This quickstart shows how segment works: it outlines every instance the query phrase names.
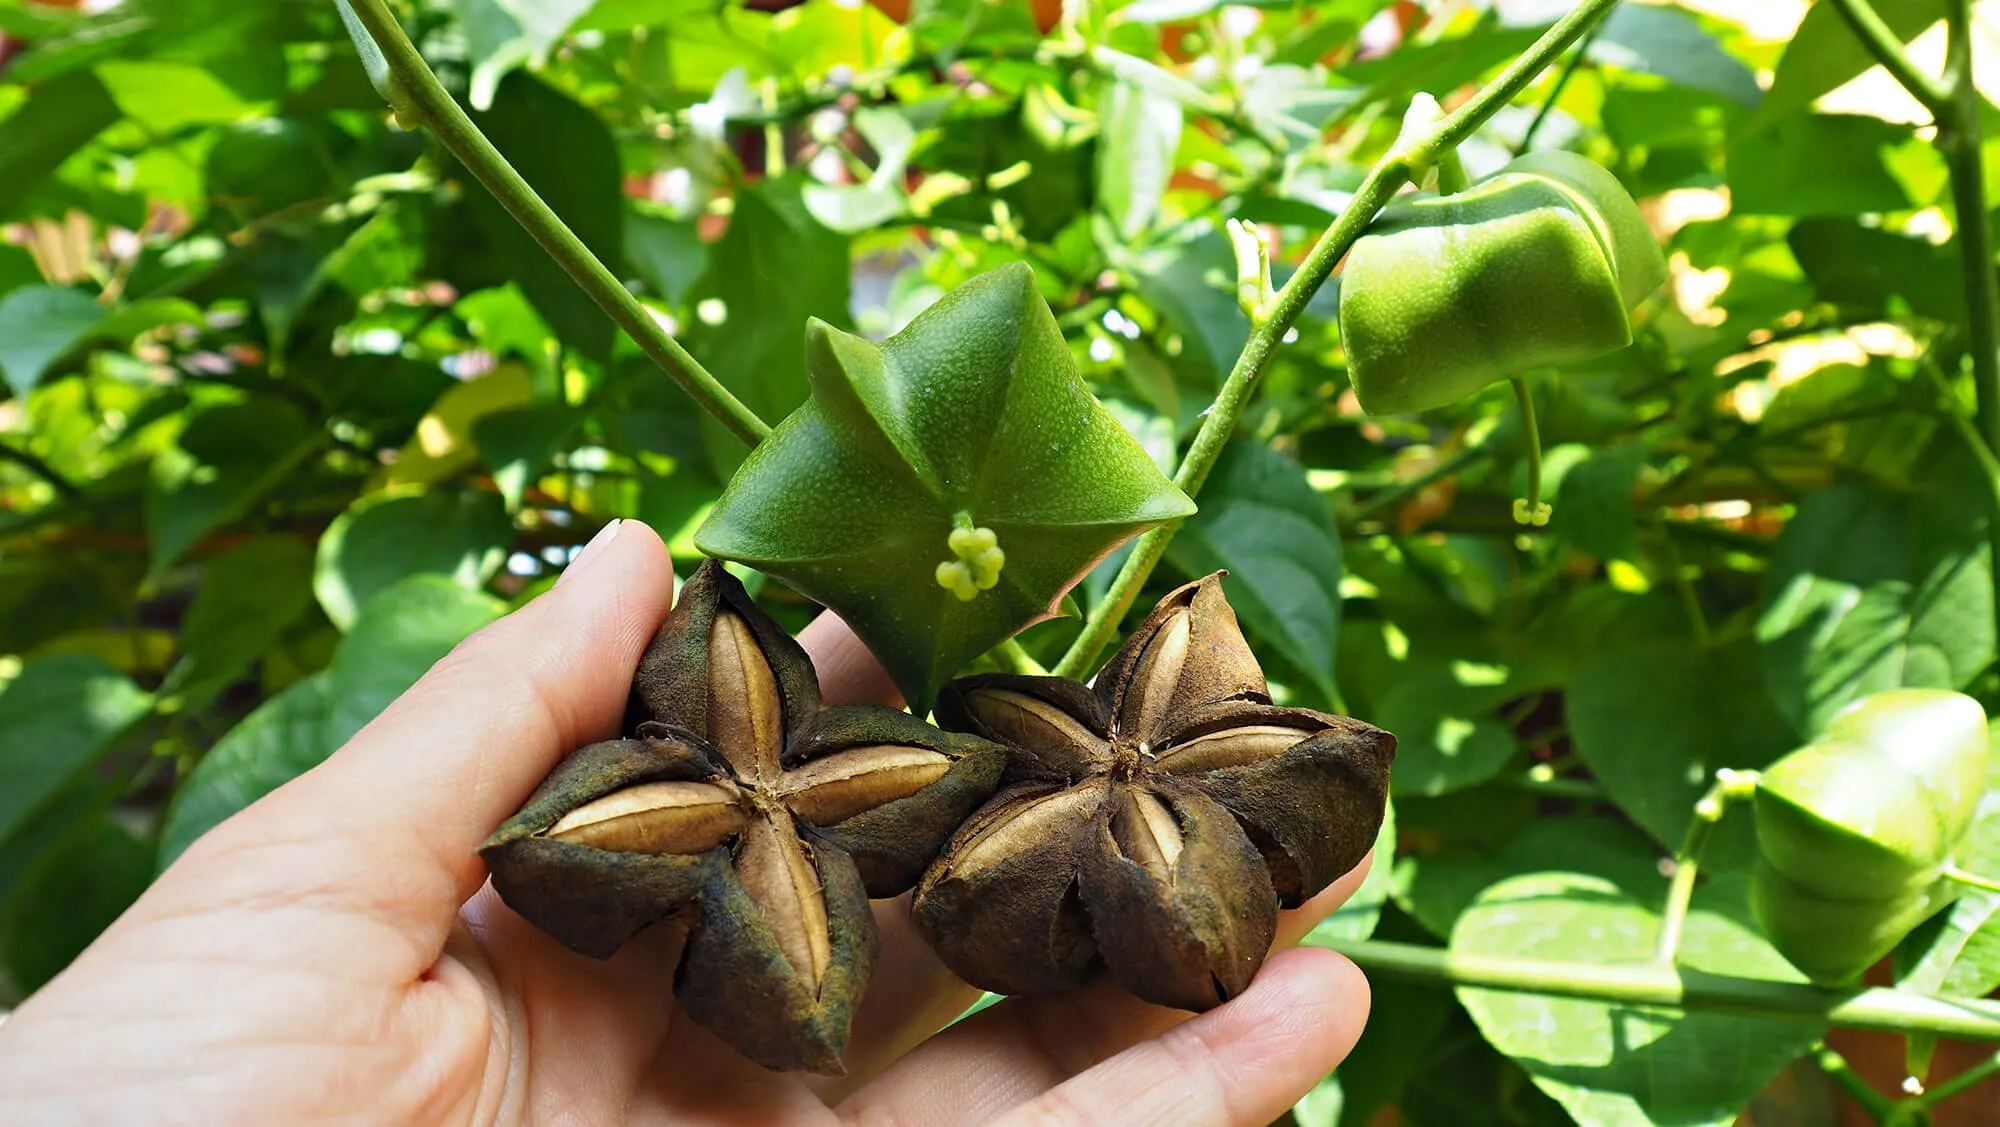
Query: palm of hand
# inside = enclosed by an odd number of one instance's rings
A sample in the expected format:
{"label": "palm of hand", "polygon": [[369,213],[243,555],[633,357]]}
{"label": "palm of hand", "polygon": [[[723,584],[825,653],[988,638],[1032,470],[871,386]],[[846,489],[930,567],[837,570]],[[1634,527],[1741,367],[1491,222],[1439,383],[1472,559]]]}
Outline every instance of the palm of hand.
{"label": "palm of hand", "polygon": [[[1072,1122],[1268,1123],[1347,1053],[1366,1014],[1366,986],[1352,965],[1327,951],[1303,950],[1276,955],[1244,996],[1199,1018],[1143,1005],[1104,982],[1072,995],[1010,1000],[936,1033],[978,995],[945,972],[917,938],[902,900],[875,905],[883,949],[839,1079],[773,1074],[747,1062],[674,1010],[670,977],[681,938],[671,923],[656,927],[603,963],[571,955],[516,916],[487,889],[473,849],[565,753],[615,726],[633,665],[664,612],[670,578],[664,547],[645,527],[624,521],[580,556],[559,588],[469,640],[334,757],[204,837],[72,967],[0,1027],[0,1118],[10,1122],[728,1123],[985,1122],[1004,1115]],[[884,695],[887,683],[851,636],[824,618],[805,638],[831,701]],[[1365,866],[1280,923],[1279,943],[1290,944],[1351,892]]]}

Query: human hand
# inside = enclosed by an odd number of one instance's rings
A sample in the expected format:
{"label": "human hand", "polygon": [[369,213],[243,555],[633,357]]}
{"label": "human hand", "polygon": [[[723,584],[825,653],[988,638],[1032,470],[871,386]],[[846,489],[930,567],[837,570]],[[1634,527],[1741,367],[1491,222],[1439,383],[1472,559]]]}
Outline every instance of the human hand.
{"label": "human hand", "polygon": [[[1281,950],[1240,997],[1199,1017],[1138,1003],[1108,979],[1069,995],[1009,999],[944,1030],[979,994],[945,971],[920,941],[903,898],[874,905],[882,947],[839,1078],[773,1074],[743,1059],[675,1010],[671,978],[683,935],[671,922],[654,927],[603,963],[572,954],[514,914],[494,896],[474,849],[569,751],[614,732],[636,661],[665,613],[673,577],[665,548],[650,528],[625,520],[602,531],[549,593],[468,639],[338,753],[202,837],[77,961],[0,1026],[0,1122],[265,1123],[963,1123],[986,1122],[1267,1124],[1349,1052],[1368,1012],[1368,986],[1350,962],[1324,949]],[[839,621],[823,616],[803,636],[829,703],[895,699],[885,675]],[[1366,863],[1279,923],[1279,945],[1288,947],[1349,895],[1366,873]]]}

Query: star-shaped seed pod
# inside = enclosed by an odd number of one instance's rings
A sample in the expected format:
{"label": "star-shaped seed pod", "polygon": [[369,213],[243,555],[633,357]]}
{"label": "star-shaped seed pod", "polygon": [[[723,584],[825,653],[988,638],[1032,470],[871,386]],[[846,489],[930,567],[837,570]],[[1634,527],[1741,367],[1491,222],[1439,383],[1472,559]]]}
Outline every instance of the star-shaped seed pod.
{"label": "star-shaped seed pod", "polygon": [[940,697],[938,722],[1009,745],[1008,784],[967,821],[919,883],[915,904],[920,925],[945,964],[971,984],[1002,994],[1072,989],[1104,965],[1132,993],[1145,1001],[1199,1011],[1219,1004],[1245,989],[1273,942],[1278,907],[1296,906],[1354,867],[1372,846],[1382,821],[1396,739],[1385,731],[1349,718],[1271,704],[1264,677],[1223,595],[1218,573],[1170,593],[1088,687],[1065,678],[983,674],[951,683]]}
{"label": "star-shaped seed pod", "polygon": [[481,848],[497,891],[514,910],[573,950],[605,959],[646,926],[683,912],[691,925],[675,979],[675,993],[689,1015],[748,1057],[770,1068],[838,1073],[853,1009],[869,976],[876,936],[867,900],[906,892],[956,827],[999,784],[1005,751],[977,736],[944,733],[907,713],[875,706],[823,707],[811,661],[712,559],[696,570],[641,660],[628,710],[628,738],[588,745],[568,758]]}
{"label": "star-shaped seed pod", "polygon": [[806,333],[812,398],[752,451],[694,537],[702,552],[755,566],[839,613],[883,663],[917,714],[926,713],[941,682],[1023,627],[1054,612],[1063,594],[1100,558],[1143,529],[1192,514],[1194,505],[1091,394],[1029,267],[1016,263],[967,281],[879,345],[812,321]]}

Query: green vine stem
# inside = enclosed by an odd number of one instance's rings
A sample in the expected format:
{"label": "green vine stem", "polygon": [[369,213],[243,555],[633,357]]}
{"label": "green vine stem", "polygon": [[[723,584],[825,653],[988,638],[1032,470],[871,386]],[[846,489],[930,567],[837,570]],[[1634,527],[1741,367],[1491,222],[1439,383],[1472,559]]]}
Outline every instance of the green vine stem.
{"label": "green vine stem", "polygon": [[1654,962],[1671,969],[1677,957],[1699,869],[1699,862],[1714,829],[1731,804],[1752,797],[1759,773],[1723,768],[1716,772],[1715,782],[1695,805],[1692,820],[1681,847],[1675,856],[1673,873],[1656,943]]}
{"label": "green vine stem", "polygon": [[1840,990],[1799,983],[1719,975],[1653,963],[1594,964],[1474,954],[1399,942],[1368,940],[1335,940],[1325,944],[1367,971],[1416,981],[1581,999],[1616,1004],[1654,1005],[1692,1011],[1726,1012],[1755,1017],[1823,1021],[1833,1026],[1903,1033],[1922,1032],[1991,1043],[2000,1042],[2000,1003],[1981,999],[1944,998],[1883,988]]}
{"label": "green vine stem", "polygon": [[1840,1086],[1842,1090],[1862,1108],[1872,1122],[1883,1123],[1893,1109],[1892,1102],[1855,1071],[1841,1054],[1822,1043],[1813,1056],[1814,1062],[1824,1074]]}
{"label": "green vine stem", "polygon": [[1940,876],[1944,879],[1974,889],[1991,893],[2000,893],[2000,880],[1961,869],[1953,865],[1947,865],[1941,871]]}
{"label": "green vine stem", "polygon": [[1542,454],[1537,416],[1530,386],[1525,375],[1512,378],[1510,382],[1516,394],[1523,427],[1523,439],[1526,453],[1528,479],[1525,499],[1516,499],[1512,513],[1517,524],[1545,527],[1551,516],[1551,507],[1542,501]]}
{"label": "green vine stem", "polygon": [[[1557,57],[1613,8],[1619,0],[1583,0],[1473,97],[1418,138],[1401,139],[1369,171],[1347,207],[1321,235],[1295,273],[1264,307],[1265,317],[1253,320],[1247,342],[1175,474],[1175,484],[1192,497],[1197,494],[1224,448],[1275,349],[1333,269],[1391,198],[1406,184],[1419,177],[1523,91]],[[1054,670],[1060,676],[1079,677],[1094,663],[1161,559],[1178,526],[1166,524],[1141,536],[1102,600],[1091,611],[1080,634]]]}
{"label": "green vine stem", "polygon": [[1913,1101],[1925,1107],[1933,1107],[1962,1093],[2000,1074],[2000,1054],[1995,1054],[1968,1068],[1964,1071],[1937,1085],[1928,1089]]}
{"label": "green vine stem", "polygon": [[742,440],[754,447],[772,428],[732,394],[661,326],[531,187],[474,124],[443,87],[383,0],[341,0],[344,19],[351,11],[350,32],[362,31],[353,38],[373,81],[406,127],[426,126],[621,329],[705,409]]}
{"label": "green vine stem", "polygon": [[[1990,455],[2000,455],[2000,276],[1996,276],[1982,162],[1981,96],[1973,82],[1971,0],[1952,0],[1947,10],[1948,43],[1943,82],[1933,80],[1914,65],[1897,37],[1867,0],[1832,0],[1834,7],[1877,61],[1932,114],[1937,128],[1934,143],[1945,158],[1956,215],[1957,237],[1967,304],[1969,345],[1982,441]],[[2000,631],[2000,495],[1993,497],[1988,531],[1993,563],[1995,629]]]}

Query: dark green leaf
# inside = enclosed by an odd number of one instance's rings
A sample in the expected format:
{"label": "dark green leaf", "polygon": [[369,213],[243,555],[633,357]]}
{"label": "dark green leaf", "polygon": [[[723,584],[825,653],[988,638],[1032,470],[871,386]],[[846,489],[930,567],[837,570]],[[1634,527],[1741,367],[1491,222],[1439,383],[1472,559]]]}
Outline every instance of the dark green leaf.
{"label": "dark green leaf", "polygon": [[11,218],[63,161],[119,118],[120,112],[102,83],[93,73],[79,71],[42,84],[23,106],[0,122],[0,219]]}
{"label": "dark green leaf", "polygon": [[1201,507],[1168,545],[1168,562],[1190,578],[1227,568],[1224,591],[1245,626],[1287,663],[1307,675],[1326,700],[1333,697],[1335,648],[1340,616],[1341,546],[1325,500],[1310,486],[1300,465],[1260,443],[1244,440],[1227,447],[1203,489]]}
{"label": "dark green leaf", "polygon": [[212,746],[180,788],[167,810],[162,828],[157,867],[164,871],[197,837],[272,790],[321,762],[334,749],[327,737],[332,700],[328,674],[316,673],[296,682],[262,704]]}
{"label": "dark green leaf", "polygon": [[1725,50],[1691,14],[1671,6],[1650,4],[1621,4],[1605,19],[1589,46],[1588,57],[1598,64],[1655,75],[1677,85],[1720,94],[1751,108],[1757,106],[1764,94],[1750,68]]}
{"label": "dark green leaf", "polygon": [[424,573],[443,575],[472,590],[482,586],[503,563],[513,530],[504,502],[496,493],[469,491],[399,491],[363,497],[332,523],[318,545],[313,588],[328,618],[343,629],[353,628],[362,607],[370,598],[408,576]]}
{"label": "dark green leaf", "polygon": [[1172,98],[1124,80],[1107,83],[1099,110],[1100,132],[1097,173],[1098,199],[1123,239],[1131,241],[1151,226],[1174,170],[1174,158],[1183,127],[1181,104]]}
{"label": "dark green leaf", "polygon": [[151,850],[111,818],[100,815],[79,826],[38,859],[0,910],[0,952],[16,985],[32,993],[70,963],[144,891],[152,877]]}
{"label": "dark green leaf", "polygon": [[563,403],[544,403],[481,415],[473,425],[473,436],[482,458],[494,473],[494,479],[510,511],[518,509],[526,488],[564,447],[582,420],[577,410]]}
{"label": "dark green leaf", "polygon": [[633,211],[625,217],[624,256],[653,292],[670,305],[678,305],[691,286],[700,278],[707,265],[707,247],[701,241],[693,223],[671,220],[644,211]]}
{"label": "dark green leaf", "polygon": [[1955,323],[1965,311],[1962,278],[1955,246],[1933,244],[1925,238],[1899,234],[1843,218],[1805,218],[1792,226],[1786,241],[1819,300],[1833,303],[1856,317],[1888,317],[1893,311],[1892,300],[1899,299],[1920,316]]}
{"label": "dark green leaf", "polygon": [[1631,560],[1637,558],[1637,524],[1633,496],[1639,474],[1651,452],[1643,442],[1629,442],[1590,454],[1564,472],[1557,494],[1550,530],[1569,539],[1578,549],[1602,559]]}
{"label": "dark green leaf", "polygon": [[[475,120],[504,156],[596,256],[618,273],[625,210],[618,149],[600,117],[547,84],[517,71],[498,85],[490,112],[477,114]],[[563,342],[595,360],[608,360],[615,329],[605,314],[488,193],[475,187],[466,192],[467,203],[504,267]]]}
{"label": "dark green leaf", "polygon": [[306,545],[289,537],[263,537],[249,540],[206,561],[198,591],[181,625],[181,657],[160,688],[161,694],[176,697],[182,711],[198,710],[239,676],[311,605],[312,556]]}
{"label": "dark green leaf", "polygon": [[285,401],[263,399],[211,408],[192,418],[174,450],[156,460],[145,499],[146,519],[151,538],[151,568],[154,575],[163,572],[206,533],[239,517],[293,468],[317,438],[317,432],[298,409]]}
{"label": "dark green leaf", "polygon": [[1767,581],[1768,603],[1757,628],[1775,697],[1801,733],[1817,732],[1834,712],[1861,695],[1892,687],[1960,688],[1994,658],[1992,585],[1987,545],[1978,522],[1979,488],[1968,481],[1965,487],[1935,489],[1925,498],[1879,493],[1844,484],[1806,497],[1780,539]]}
{"label": "dark green leaf", "polygon": [[0,840],[6,839],[21,822],[108,751],[114,740],[149,711],[153,699],[119,671],[97,658],[81,654],[58,654],[31,661],[0,692]]}
{"label": "dark green leaf", "polygon": [[1770,214],[1790,216],[1849,215],[1895,211],[1911,207],[1910,195],[1885,162],[1886,151],[1914,141],[1908,128],[1863,115],[1810,114],[1786,117],[1763,129],[1743,132],[1731,140],[1727,158],[1732,210],[1737,215]]}
{"label": "dark green leaf", "polygon": [[1113,262],[1129,275],[1132,287],[1162,314],[1174,336],[1168,342],[1178,364],[1211,386],[1219,386],[1229,372],[1248,337],[1248,324],[1236,300],[1234,258],[1225,236],[1208,229],[1186,242],[1155,246],[1136,253],[1108,247]]}
{"label": "dark green leaf", "polygon": [[51,366],[92,334],[105,318],[105,311],[94,298],[79,290],[42,285],[15,290],[0,298],[0,371],[17,397],[24,398],[38,385]]}

